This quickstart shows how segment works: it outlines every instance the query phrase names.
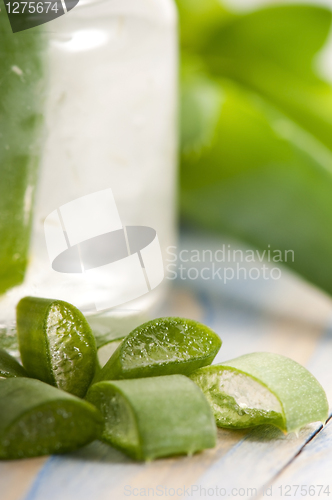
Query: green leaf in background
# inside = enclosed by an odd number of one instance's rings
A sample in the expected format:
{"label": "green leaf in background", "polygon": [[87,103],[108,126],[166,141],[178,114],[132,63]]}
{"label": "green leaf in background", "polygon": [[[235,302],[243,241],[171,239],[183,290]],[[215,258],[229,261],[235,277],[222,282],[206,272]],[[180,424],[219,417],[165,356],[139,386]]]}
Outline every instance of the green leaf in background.
{"label": "green leaf in background", "polygon": [[[192,54],[186,43],[183,55],[183,65],[181,133],[181,204],[183,218],[195,224],[239,238],[260,249],[294,250],[294,259],[288,259],[287,265],[315,284],[332,294],[332,282],[327,271],[330,266],[332,251],[331,223],[332,217],[332,88],[315,75],[313,68],[315,56],[327,38],[331,22],[331,13],[324,8],[297,5],[272,7],[241,16],[227,16],[227,21],[213,26],[200,47],[192,45]],[[182,24],[186,25],[187,19],[182,17]]]}
{"label": "green leaf in background", "polygon": [[182,123],[181,146],[184,153],[195,153],[199,155],[202,149],[211,145],[212,141],[218,121],[223,101],[223,93],[220,85],[201,77],[196,78],[192,83],[190,76],[184,82],[182,89],[181,103],[182,113]]}
{"label": "green leaf in background", "polygon": [[332,148],[332,88],[314,74],[314,58],[326,41],[331,25],[331,12],[325,8],[306,5],[284,5],[267,8],[233,19],[225,25],[213,29],[201,53],[208,69],[212,75],[229,77],[258,93],[266,99],[277,106],[328,146]]}
{"label": "green leaf in background", "polygon": [[228,85],[227,91],[221,90],[224,100],[218,123],[209,147],[203,148],[200,154],[194,151],[182,154],[182,213],[186,218],[212,230],[221,230],[242,239],[259,248],[266,248],[268,244],[283,252],[290,249],[294,251],[294,259],[288,260],[287,264],[310,281],[332,294],[332,282],[326,270],[330,267],[332,251],[332,235],[329,229],[332,219],[332,173],[319,161],[315,145],[305,150],[296,143],[303,143],[301,133],[294,127],[287,130],[283,118],[276,113],[272,121],[269,108],[235,86]]}
{"label": "green leaf in background", "polygon": [[221,4],[220,0],[177,0],[177,4],[181,26],[180,37],[182,50],[188,49],[189,52],[193,52],[194,47],[196,51],[203,46],[212,29],[217,28],[227,22],[231,18],[236,16],[232,13]]}

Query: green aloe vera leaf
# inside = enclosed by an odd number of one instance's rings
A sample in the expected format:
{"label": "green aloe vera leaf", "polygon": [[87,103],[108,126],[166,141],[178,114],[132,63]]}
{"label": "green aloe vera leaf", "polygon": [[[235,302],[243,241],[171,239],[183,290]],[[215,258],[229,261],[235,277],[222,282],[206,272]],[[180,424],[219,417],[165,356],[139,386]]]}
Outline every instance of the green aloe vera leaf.
{"label": "green aloe vera leaf", "polygon": [[203,449],[214,447],[216,443],[216,428],[212,412],[206,399],[202,392],[193,382],[183,375],[170,375],[168,376],[116,381],[103,381],[94,385],[89,389],[86,398],[99,409],[105,420],[105,426],[102,439],[109,444],[121,450],[136,460],[150,460],[160,457],[182,454],[192,454]]}
{"label": "green aloe vera leaf", "polygon": [[[197,148],[187,142],[182,152],[181,195],[182,215],[186,220],[217,232],[230,235],[264,251],[270,245],[272,256],[281,255],[284,263],[309,281],[332,294],[332,283],[326,270],[330,267],[332,248],[332,234],[330,228],[332,217],[331,193],[332,189],[332,154],[274,108],[267,106],[265,102],[248,93],[241,87],[230,82],[212,83],[200,75],[198,84],[194,77],[186,81],[185,92],[191,94],[192,108],[201,106],[202,98],[195,98],[196,94],[207,92],[211,97],[219,86],[220,97],[214,100],[221,103],[217,123],[208,140],[200,147],[202,134],[197,130]],[[188,115],[182,123],[190,122],[190,106],[182,110]],[[294,258],[290,257],[286,263],[284,257],[287,250],[293,251]],[[199,111],[194,111],[195,116],[200,116]],[[195,143],[193,135],[190,143]],[[216,120],[213,114],[210,120]]]}
{"label": "green aloe vera leaf", "polygon": [[92,405],[87,402],[35,379],[21,378],[0,379],[0,459],[17,459],[72,451],[100,437],[102,432],[104,423],[100,412]]}
{"label": "green aloe vera leaf", "polygon": [[218,427],[243,428],[264,424],[271,424],[286,432],[296,432],[304,426],[312,422],[325,422],[328,416],[328,402],[323,388],[311,373],[300,364],[284,356],[276,354],[263,352],[258,352],[245,355],[224,363],[202,368],[193,373],[190,377],[203,391],[211,405]]}
{"label": "green aloe vera leaf", "polygon": [[88,323],[82,313],[74,306],[64,301],[31,297],[24,297],[17,306],[17,327],[21,357],[23,365],[29,375],[80,397],[84,396],[93,378],[97,362],[97,350],[94,336]]}
{"label": "green aloe vera leaf", "polygon": [[189,51],[197,50],[203,47],[208,36],[209,38],[213,29],[219,28],[236,15],[231,12],[218,0],[176,0],[180,22],[180,35],[181,47],[184,52]]}
{"label": "green aloe vera leaf", "polygon": [[46,41],[43,29],[39,27],[13,34],[3,2],[1,2],[0,29],[0,190],[0,295],[10,288],[22,282],[28,260],[28,251],[30,236],[33,202],[42,138],[41,128],[44,98],[44,89],[45,79],[44,74]]}
{"label": "green aloe vera leaf", "polygon": [[5,350],[0,348],[0,378],[21,377],[28,377],[27,373],[21,364],[13,357],[9,354]]}
{"label": "green aloe vera leaf", "polygon": [[241,16],[231,18],[228,22],[211,27],[210,34],[205,37],[203,48],[199,52],[210,74],[229,78],[240,83],[272,103],[332,150],[332,124],[331,120],[332,104],[332,87],[320,78],[315,71],[315,58],[324,45],[330,32],[332,13],[330,9],[321,6],[309,5],[277,5],[263,8]]}
{"label": "green aloe vera leaf", "polygon": [[[214,15],[217,22],[210,23],[210,30],[203,26],[205,35],[197,42],[186,36],[182,44],[183,88],[181,130],[182,141],[181,166],[181,212],[186,221],[241,240],[263,251],[270,245],[272,251],[293,250],[295,257],[284,263],[309,281],[331,294],[332,286],[328,274],[332,249],[330,192],[332,188],[332,146],[331,133],[332,87],[316,75],[316,59],[328,36],[331,22],[331,12],[321,7],[304,5],[284,5],[266,8],[242,15],[226,16],[221,7]],[[198,0],[192,4],[185,0],[178,0],[182,10],[193,11],[181,17],[181,30],[186,34],[194,31]],[[188,65],[197,73],[196,78],[188,78]],[[218,119],[211,105],[214,98]]]}
{"label": "green aloe vera leaf", "polygon": [[[195,157],[200,155],[202,151],[211,145],[219,119],[222,106],[224,100],[224,96],[219,83],[214,82],[202,74],[198,74],[193,62],[190,62],[183,72],[183,78],[181,92],[181,149],[185,158],[192,155]],[[192,64],[195,69],[193,73],[191,72]]]}
{"label": "green aloe vera leaf", "polygon": [[218,335],[206,326],[189,319],[170,317],[154,319],[135,329],[125,338],[105,365],[99,375],[100,380],[110,380],[147,377],[162,375],[181,374],[187,375],[198,368],[210,364],[220,349],[221,341]]}

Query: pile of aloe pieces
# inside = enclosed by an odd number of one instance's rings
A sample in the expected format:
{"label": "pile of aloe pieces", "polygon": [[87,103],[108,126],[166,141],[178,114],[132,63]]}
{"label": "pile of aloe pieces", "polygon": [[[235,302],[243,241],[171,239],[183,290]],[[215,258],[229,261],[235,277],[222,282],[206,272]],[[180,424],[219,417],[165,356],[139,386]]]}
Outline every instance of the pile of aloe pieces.
{"label": "pile of aloe pieces", "polygon": [[5,350],[0,350],[0,458],[6,460],[73,451],[96,439],[100,439],[137,460],[150,460],[160,457],[193,453],[216,446],[217,426],[237,429],[266,424],[274,425],[286,433],[298,430],[310,422],[325,422],[328,416],[328,404],[324,390],[316,379],[303,367],[291,359],[273,353],[251,353],[224,363],[211,365],[221,346],[221,341],[218,335],[206,326],[190,319],[172,317],[155,319],[136,328],[122,340],[104,366],[99,363],[95,337],[84,315],[71,304],[59,300],[24,297],[17,306],[17,330],[21,364]]}

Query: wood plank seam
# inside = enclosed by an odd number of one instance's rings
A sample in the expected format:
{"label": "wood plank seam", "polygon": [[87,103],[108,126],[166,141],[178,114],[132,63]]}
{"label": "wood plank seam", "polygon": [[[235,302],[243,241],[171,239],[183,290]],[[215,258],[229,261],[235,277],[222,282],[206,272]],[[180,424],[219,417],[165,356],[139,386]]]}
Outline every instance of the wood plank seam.
{"label": "wood plank seam", "polygon": [[309,438],[304,444],[301,448],[289,461],[285,466],[281,468],[279,472],[274,476],[266,486],[262,488],[257,492],[257,496],[254,498],[258,499],[262,498],[263,493],[266,488],[273,485],[278,479],[290,466],[297,458],[303,451],[307,446],[309,443],[313,442],[328,424],[332,418],[332,413],[331,413],[328,418],[324,426],[323,425],[311,436]]}

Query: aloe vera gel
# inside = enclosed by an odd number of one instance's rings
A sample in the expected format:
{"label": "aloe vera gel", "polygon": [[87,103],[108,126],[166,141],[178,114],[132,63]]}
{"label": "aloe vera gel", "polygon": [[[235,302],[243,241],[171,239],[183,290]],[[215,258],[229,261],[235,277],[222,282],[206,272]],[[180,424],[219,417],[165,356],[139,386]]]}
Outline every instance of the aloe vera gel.
{"label": "aloe vera gel", "polygon": [[264,424],[271,424],[286,432],[297,431],[310,422],[325,422],[328,416],[328,402],[323,388],[311,373],[298,363],[284,356],[271,353],[260,352],[248,354],[221,364],[202,368],[193,373],[191,377],[203,391],[211,404],[218,426],[229,428],[244,428]]}

